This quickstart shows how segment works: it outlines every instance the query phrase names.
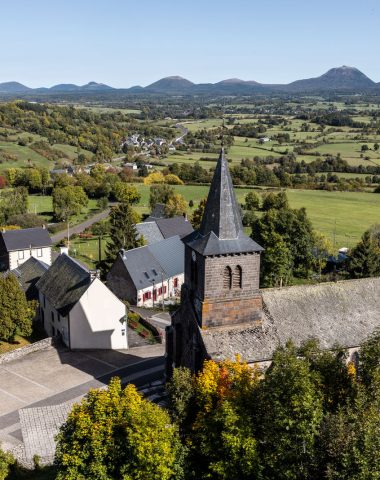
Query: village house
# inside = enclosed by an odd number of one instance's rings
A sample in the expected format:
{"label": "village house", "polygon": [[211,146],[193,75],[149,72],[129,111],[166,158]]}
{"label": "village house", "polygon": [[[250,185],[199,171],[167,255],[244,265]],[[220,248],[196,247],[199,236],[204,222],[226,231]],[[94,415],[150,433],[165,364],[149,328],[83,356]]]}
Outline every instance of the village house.
{"label": "village house", "polygon": [[172,301],[179,297],[184,278],[184,245],[178,235],[155,243],[127,251],[122,250],[117,257],[107,276],[107,285],[120,299],[125,300],[134,305],[145,307],[152,307],[166,301]]}
{"label": "village house", "polygon": [[380,326],[380,278],[369,278],[333,283],[266,289],[259,289],[261,246],[245,234],[226,159],[222,148],[211,185],[200,229],[183,238],[185,246],[185,277],[181,293],[181,306],[172,316],[171,326],[166,328],[166,369],[169,377],[175,367],[185,366],[194,371],[200,370],[205,359],[221,360],[234,358],[236,354],[250,364],[269,365],[276,348],[291,340],[298,346],[304,341],[313,338],[319,341],[321,348],[328,350],[339,346],[347,349],[351,359],[355,360],[360,344]]}
{"label": "village house", "polygon": [[9,230],[0,232],[0,270],[14,270],[29,259],[30,257],[34,257],[48,265],[51,265],[51,248],[52,242],[47,230],[43,227],[36,227],[27,229],[15,230]]}
{"label": "village house", "polygon": [[67,255],[63,253],[55,260],[53,264],[41,277],[36,284],[39,295],[40,315],[42,325],[48,336],[59,337],[69,349],[123,349],[128,348],[126,317],[126,309],[124,304],[101,282],[96,273],[89,270]]}
{"label": "village house", "polygon": [[6,274],[12,274],[15,276],[19,283],[26,296],[27,300],[38,300],[39,298],[38,291],[36,287],[36,284],[43,274],[49,269],[49,265],[48,265],[33,257],[30,257],[28,260],[15,269],[6,272]]}
{"label": "village house", "polygon": [[191,224],[187,217],[181,216],[177,216],[166,218],[165,209],[165,204],[157,203],[148,217],[143,222],[136,225],[136,228],[140,236],[142,236],[147,244],[151,244],[177,235],[181,238],[191,233],[193,229]]}

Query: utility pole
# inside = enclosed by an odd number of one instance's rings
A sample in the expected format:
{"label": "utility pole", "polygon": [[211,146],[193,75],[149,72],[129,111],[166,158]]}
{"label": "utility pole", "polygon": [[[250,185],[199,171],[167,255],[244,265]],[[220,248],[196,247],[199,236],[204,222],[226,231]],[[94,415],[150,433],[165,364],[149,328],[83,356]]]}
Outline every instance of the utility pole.
{"label": "utility pole", "polygon": [[155,287],[155,282],[156,281],[152,280],[153,288],[152,295],[152,299],[153,307],[154,309],[154,303]]}
{"label": "utility pole", "polygon": [[165,273],[161,272],[162,288],[161,286],[162,290],[162,310],[164,310],[164,274]]}

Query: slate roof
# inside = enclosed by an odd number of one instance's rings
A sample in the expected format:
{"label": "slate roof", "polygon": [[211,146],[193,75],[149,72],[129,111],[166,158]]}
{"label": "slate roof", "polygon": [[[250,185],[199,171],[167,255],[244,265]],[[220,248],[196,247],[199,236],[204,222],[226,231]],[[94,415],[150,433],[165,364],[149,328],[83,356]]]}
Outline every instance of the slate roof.
{"label": "slate roof", "polygon": [[0,236],[2,237],[3,241],[8,252],[18,250],[24,250],[30,248],[30,246],[34,247],[34,248],[50,246],[53,243],[46,228],[39,227],[26,229],[16,230],[9,230],[4,232],[0,232]]}
{"label": "slate roof", "polygon": [[224,148],[222,148],[211,184],[200,229],[185,237],[184,241],[189,247],[203,255],[214,255],[235,253],[258,252],[263,251],[262,247],[244,233],[239,207],[237,203],[230,174],[224,152]]}
{"label": "slate roof", "polygon": [[48,270],[49,266],[45,263],[31,256],[27,261],[23,263],[15,269],[10,272],[15,275],[25,293],[28,300],[38,299],[38,291],[36,287],[36,284],[43,274]]}
{"label": "slate roof", "polygon": [[248,324],[226,328],[213,328],[206,331],[202,329],[201,334],[206,348],[211,357],[217,360],[234,357],[237,352],[247,361],[252,362],[270,360],[277,346],[284,345],[290,338],[297,345],[310,338],[318,339],[322,348],[331,349],[338,345],[345,347],[357,347],[380,326],[380,277],[305,286],[296,286],[279,289],[265,289],[261,291],[264,303],[264,313],[262,325],[258,326]]}
{"label": "slate roof", "polygon": [[126,251],[122,255],[123,262],[137,290],[143,289],[153,285],[153,280],[156,285],[162,281],[162,272],[164,280],[184,272],[184,246],[179,236],[176,236],[153,244]]}
{"label": "slate roof", "polygon": [[136,225],[136,230],[138,231],[139,235],[139,236],[143,236],[146,241],[147,244],[151,244],[163,240],[164,238],[162,234],[155,221],[150,221],[152,222],[145,222],[137,224]]}
{"label": "slate roof", "polygon": [[66,254],[61,254],[54,262],[36,284],[37,288],[48,300],[62,316],[66,316],[83,295],[91,283],[91,276],[89,270],[77,262]]}
{"label": "slate roof", "polygon": [[156,223],[164,239],[166,239],[177,235],[182,238],[187,235],[193,232],[193,228],[189,220],[182,216],[176,216],[171,218],[161,218],[156,220]]}

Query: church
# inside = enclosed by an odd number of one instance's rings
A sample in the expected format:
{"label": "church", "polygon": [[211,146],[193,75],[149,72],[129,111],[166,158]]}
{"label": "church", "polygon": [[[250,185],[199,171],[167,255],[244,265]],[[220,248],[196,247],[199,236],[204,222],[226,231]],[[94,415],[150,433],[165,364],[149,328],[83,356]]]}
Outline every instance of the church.
{"label": "church", "polygon": [[184,366],[195,372],[201,369],[204,359],[224,360],[234,358],[237,353],[247,363],[269,365],[275,348],[291,340],[297,345],[311,338],[318,339],[322,349],[332,349],[338,346],[346,348],[351,356],[355,355],[362,342],[380,326],[380,277],[320,284],[280,288],[260,289],[260,257],[264,249],[244,233],[239,206],[236,199],[225,153],[222,148],[211,185],[200,229],[181,239],[185,245],[185,279],[182,287],[180,307],[172,315],[171,324],[166,330],[166,370],[169,377],[175,367]]}

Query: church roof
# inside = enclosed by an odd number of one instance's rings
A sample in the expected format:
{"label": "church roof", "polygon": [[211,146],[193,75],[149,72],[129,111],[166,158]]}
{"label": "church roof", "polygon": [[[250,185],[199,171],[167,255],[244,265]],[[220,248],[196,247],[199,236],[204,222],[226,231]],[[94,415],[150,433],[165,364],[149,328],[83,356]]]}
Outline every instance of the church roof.
{"label": "church roof", "polygon": [[244,233],[240,212],[236,199],[226,157],[225,158],[224,148],[222,148],[211,184],[200,229],[192,233],[184,238],[184,242],[193,249],[204,255],[212,255],[236,253],[259,252],[263,250],[260,246]]}
{"label": "church roof", "polygon": [[271,359],[276,348],[291,339],[297,346],[311,338],[318,339],[322,349],[332,349],[337,346],[350,347],[360,346],[380,325],[380,277],[370,278],[306,286],[296,286],[279,289],[263,289],[264,314],[262,325],[248,324],[226,328],[214,328],[201,331],[202,338],[209,355],[216,360],[232,358],[238,353],[247,362],[257,362]]}

